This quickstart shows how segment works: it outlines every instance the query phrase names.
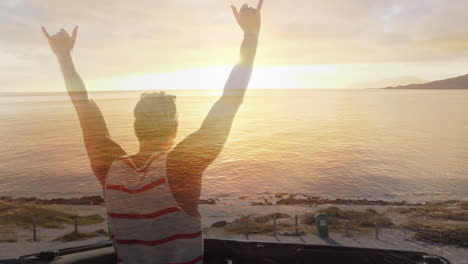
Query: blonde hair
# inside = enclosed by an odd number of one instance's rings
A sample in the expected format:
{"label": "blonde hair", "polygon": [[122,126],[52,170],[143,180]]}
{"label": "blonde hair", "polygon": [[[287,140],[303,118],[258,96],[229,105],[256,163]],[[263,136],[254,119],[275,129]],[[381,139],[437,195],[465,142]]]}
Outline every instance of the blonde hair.
{"label": "blonde hair", "polygon": [[176,103],[176,96],[172,95],[168,95],[163,92],[144,92],[141,96],[139,101],[135,107],[134,111],[135,121],[134,126],[136,135],[140,141],[147,140],[152,140],[156,139],[161,140],[166,140],[175,135],[178,125]]}

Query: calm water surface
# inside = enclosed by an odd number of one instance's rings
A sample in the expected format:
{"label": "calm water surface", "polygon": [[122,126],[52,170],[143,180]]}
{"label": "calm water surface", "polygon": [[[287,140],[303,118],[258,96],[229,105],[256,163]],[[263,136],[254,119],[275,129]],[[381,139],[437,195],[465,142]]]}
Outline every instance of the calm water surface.
{"label": "calm water surface", "polygon": [[[414,201],[468,197],[468,91],[387,90],[250,90],[237,116],[228,141],[220,156],[204,174],[202,197],[257,195],[267,192],[301,193],[332,198],[360,198]],[[100,187],[92,173],[83,143],[80,127],[72,105],[65,94],[0,95],[0,195],[18,196],[34,196],[43,198],[62,197],[76,197],[101,194]],[[91,95],[101,108],[113,138],[129,153],[136,152],[138,145],[133,130],[133,108],[139,98],[140,92],[98,92]],[[170,91],[177,96],[180,123],[176,143],[198,128],[206,114],[218,96],[207,91]]]}

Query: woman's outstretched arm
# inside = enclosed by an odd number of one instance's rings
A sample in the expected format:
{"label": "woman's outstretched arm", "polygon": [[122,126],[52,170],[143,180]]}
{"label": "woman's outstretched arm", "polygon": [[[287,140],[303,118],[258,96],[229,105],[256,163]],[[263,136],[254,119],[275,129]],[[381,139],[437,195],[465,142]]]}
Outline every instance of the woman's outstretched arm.
{"label": "woman's outstretched arm", "polygon": [[105,121],[99,108],[94,101],[90,100],[86,88],[82,79],[76,70],[71,54],[76,41],[78,31],[78,27],[75,27],[71,36],[63,29],[51,37],[43,26],[41,30],[47,39],[53,52],[57,57],[70,98],[75,108],[79,118],[83,133],[84,141],[93,171],[102,185],[104,185],[106,175],[110,165],[114,159],[114,156],[123,154],[123,150],[115,143],[110,138],[109,133]]}
{"label": "woman's outstretched arm", "polygon": [[221,97],[213,106],[206,117],[199,130],[195,132],[201,140],[200,144],[211,146],[204,152],[206,156],[204,165],[207,165],[214,160],[222,149],[227,139],[235,116],[243,101],[251,77],[258,44],[258,39],[261,23],[261,9],[263,1],[260,0],[257,8],[250,7],[245,3],[239,11],[232,5],[233,14],[244,33],[244,37],[241,45],[239,62],[234,66],[226,83]]}
{"label": "woman's outstretched arm", "polygon": [[181,205],[185,210],[194,215],[197,215],[198,202],[200,194],[201,180],[201,174],[216,158],[221,151],[228,137],[232,124],[234,118],[243,101],[244,95],[250,80],[253,65],[256,53],[261,22],[261,11],[263,0],[260,0],[256,9],[245,4],[239,11],[232,5],[233,14],[244,33],[244,37],[242,43],[240,51],[240,61],[236,64],[232,70],[225,86],[223,94],[213,106],[206,117],[199,130],[190,135],[175,147],[168,157],[168,175],[175,175],[171,181],[178,186],[186,199]]}

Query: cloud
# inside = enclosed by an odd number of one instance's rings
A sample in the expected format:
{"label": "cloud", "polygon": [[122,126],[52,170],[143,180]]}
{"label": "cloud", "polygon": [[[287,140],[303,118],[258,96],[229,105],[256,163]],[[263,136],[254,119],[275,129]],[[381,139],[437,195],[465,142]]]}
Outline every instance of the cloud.
{"label": "cloud", "polygon": [[[38,74],[47,75],[57,71],[56,63],[40,31],[40,25],[46,26],[51,34],[62,27],[69,30],[78,23],[80,28],[75,55],[78,67],[88,78],[98,78],[145,73],[155,71],[166,71],[186,67],[195,67],[210,59],[208,51],[222,48],[224,43],[233,40],[232,45],[238,45],[241,34],[234,24],[230,12],[229,6],[223,5],[217,1],[139,1],[135,3],[124,0],[83,1],[41,0],[24,1],[20,0],[5,0],[0,3],[0,32],[2,39],[0,44],[1,52],[9,56],[9,65],[14,66],[9,72],[0,73],[0,80],[13,80]],[[230,30],[235,37],[214,40],[222,25],[230,23]],[[38,65],[35,69],[28,68],[24,65]],[[229,16],[219,15],[226,12]],[[233,49],[233,55],[238,51]]]}
{"label": "cloud", "polygon": [[[81,25],[75,55],[79,71],[89,79],[109,78],[208,66],[219,64],[233,64],[238,56],[238,48],[242,34],[233,18],[229,7],[230,3],[240,6],[244,0],[179,0],[171,1],[143,0],[139,1],[117,0],[82,0],[78,1],[52,0],[2,0],[0,4],[0,33],[2,37],[0,44],[0,57],[7,58],[8,71],[0,72],[0,80],[11,82],[21,78],[27,78],[34,82],[39,82],[45,79],[56,79],[57,65],[39,29],[44,24],[52,33],[62,27],[70,30],[76,24]],[[464,26],[468,11],[468,2],[461,0],[452,0],[449,5],[445,0],[355,0],[351,1],[333,0],[298,0],[292,1],[266,0],[263,12],[263,28],[257,60],[257,66],[278,66],[293,65],[367,63],[449,60],[468,56],[468,30]],[[249,0],[249,4],[254,5],[257,1]]]}
{"label": "cloud", "polygon": [[443,59],[468,55],[468,46],[465,41],[468,32],[463,25],[468,12],[468,1],[454,1],[449,4],[445,1],[359,1],[318,1],[312,0],[305,3],[297,4],[290,9],[276,7],[282,12],[273,12],[275,17],[271,18],[277,29],[277,35],[285,48],[287,42],[296,47],[301,45],[304,47],[302,51],[304,61],[313,61],[321,63],[341,63],[426,60]]}

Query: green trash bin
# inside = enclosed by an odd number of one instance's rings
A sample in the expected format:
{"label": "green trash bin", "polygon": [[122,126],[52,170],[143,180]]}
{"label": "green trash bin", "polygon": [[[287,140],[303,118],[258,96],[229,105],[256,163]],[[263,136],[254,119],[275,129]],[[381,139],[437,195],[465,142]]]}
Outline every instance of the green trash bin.
{"label": "green trash bin", "polygon": [[328,215],[325,213],[317,213],[315,216],[317,231],[318,235],[323,238],[327,238],[329,236],[328,229]]}

